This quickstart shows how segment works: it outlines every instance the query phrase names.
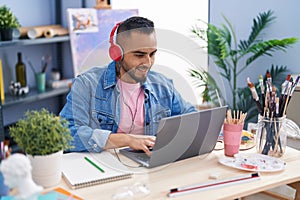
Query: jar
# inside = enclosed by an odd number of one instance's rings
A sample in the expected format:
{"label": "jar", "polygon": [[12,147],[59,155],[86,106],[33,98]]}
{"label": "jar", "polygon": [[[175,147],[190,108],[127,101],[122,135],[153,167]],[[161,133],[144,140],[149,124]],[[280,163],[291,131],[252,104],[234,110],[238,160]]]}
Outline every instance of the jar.
{"label": "jar", "polygon": [[260,116],[259,118],[256,135],[256,149],[258,153],[275,157],[280,157],[285,153],[287,142],[287,136],[290,135],[300,135],[300,131],[298,125],[294,122],[291,120],[286,118],[286,116],[278,118],[274,117],[275,118],[262,117]]}
{"label": "jar", "polygon": [[60,73],[58,69],[53,68],[51,72],[51,76],[53,81],[59,81],[60,79]]}

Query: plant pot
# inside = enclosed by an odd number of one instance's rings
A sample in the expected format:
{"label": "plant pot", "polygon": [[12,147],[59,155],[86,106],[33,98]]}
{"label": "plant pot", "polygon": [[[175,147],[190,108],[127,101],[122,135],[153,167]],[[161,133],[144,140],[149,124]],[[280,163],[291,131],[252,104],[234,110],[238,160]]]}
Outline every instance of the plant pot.
{"label": "plant pot", "polygon": [[32,167],[32,175],[33,181],[37,184],[46,188],[55,186],[59,184],[61,180],[62,172],[62,159],[63,151],[59,151],[59,152],[48,155],[42,156],[37,156],[27,155],[31,163]]}
{"label": "plant pot", "polygon": [[13,38],[13,29],[3,29],[0,31],[1,33],[1,40],[4,41],[11,41]]}

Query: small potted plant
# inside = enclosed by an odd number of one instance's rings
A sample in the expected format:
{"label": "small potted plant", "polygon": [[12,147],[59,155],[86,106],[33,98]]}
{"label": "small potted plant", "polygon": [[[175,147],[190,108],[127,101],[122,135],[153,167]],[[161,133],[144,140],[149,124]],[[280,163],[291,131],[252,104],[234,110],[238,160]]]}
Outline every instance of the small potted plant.
{"label": "small potted plant", "polygon": [[0,24],[1,40],[3,41],[12,40],[13,30],[13,29],[21,27],[20,26],[20,24],[17,18],[12,12],[6,5],[4,5],[0,7]]}
{"label": "small potted plant", "polygon": [[27,111],[25,114],[25,118],[18,121],[15,126],[11,126],[9,130],[12,138],[27,155],[31,161],[32,169],[32,179],[38,184],[45,187],[50,187],[59,183],[61,179],[62,155],[64,150],[72,148],[71,144],[72,138],[68,127],[67,120],[54,115],[44,108],[39,111],[35,110]]}

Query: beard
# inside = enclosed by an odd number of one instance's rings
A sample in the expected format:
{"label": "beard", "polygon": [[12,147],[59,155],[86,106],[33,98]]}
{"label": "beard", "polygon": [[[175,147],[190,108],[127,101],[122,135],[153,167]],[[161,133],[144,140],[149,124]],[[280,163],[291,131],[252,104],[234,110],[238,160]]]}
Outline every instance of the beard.
{"label": "beard", "polygon": [[[129,69],[125,66],[120,63],[121,68],[125,71],[126,75],[129,75],[132,79],[138,83],[138,82],[140,83],[144,83],[146,81],[148,72],[149,72],[149,67],[143,66],[138,66],[134,68],[130,69]],[[140,73],[139,71],[146,71],[147,69],[147,73],[145,73],[145,75],[138,76],[139,72]]]}
{"label": "beard", "polygon": [[[130,70],[127,72],[130,76],[132,79],[133,79],[137,82],[144,83],[146,81],[147,75],[147,74],[144,76],[136,76],[136,73],[139,73],[136,71],[140,69],[137,68],[145,69],[146,68],[142,66],[139,66],[135,68]],[[146,69],[147,71],[148,69],[148,68]]]}

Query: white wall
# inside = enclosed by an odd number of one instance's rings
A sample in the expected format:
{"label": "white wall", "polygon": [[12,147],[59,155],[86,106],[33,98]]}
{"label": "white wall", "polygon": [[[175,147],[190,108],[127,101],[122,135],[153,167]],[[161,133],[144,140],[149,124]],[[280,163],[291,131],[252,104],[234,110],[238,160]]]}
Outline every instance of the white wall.
{"label": "white wall", "polygon": [[185,35],[189,35],[191,27],[197,19],[208,20],[208,0],[187,0],[182,2],[171,0],[124,0],[111,0],[111,4],[113,9],[117,9],[138,8],[141,16],[146,17],[154,21],[156,27],[159,28],[167,29],[176,31]]}

